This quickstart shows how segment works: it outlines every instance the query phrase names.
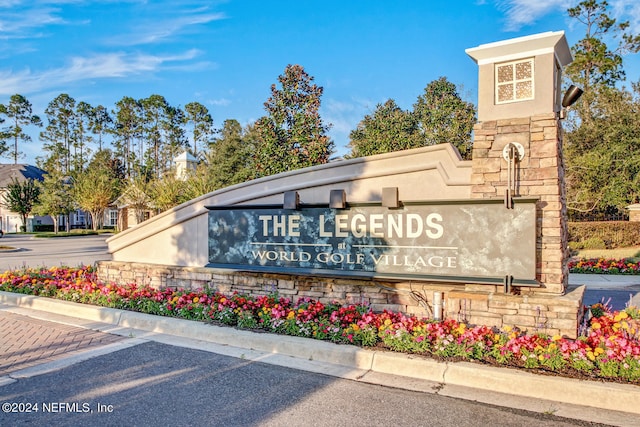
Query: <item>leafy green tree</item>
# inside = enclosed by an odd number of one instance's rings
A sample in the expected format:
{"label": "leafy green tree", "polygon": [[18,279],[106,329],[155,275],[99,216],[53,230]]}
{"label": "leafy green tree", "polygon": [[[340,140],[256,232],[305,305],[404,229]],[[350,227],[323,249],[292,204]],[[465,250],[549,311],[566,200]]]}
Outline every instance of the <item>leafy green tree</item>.
{"label": "leafy green tree", "polygon": [[152,180],[148,186],[149,195],[151,202],[158,212],[162,212],[172,208],[188,200],[185,194],[185,188],[186,184],[184,180],[178,179],[175,174],[167,173],[160,178]]}
{"label": "leafy green tree", "polygon": [[254,156],[256,176],[264,176],[315,165],[327,163],[335,145],[326,134],[330,127],[323,123],[319,113],[323,88],[313,83],[313,77],[309,76],[301,65],[288,65],[278,78],[281,88],[274,83],[271,88],[271,96],[264,104],[268,115],[256,121],[256,128],[260,138]]}
{"label": "leafy green tree", "polygon": [[444,143],[451,143],[457,148],[463,158],[470,159],[472,144],[471,134],[476,120],[476,109],[474,104],[462,100],[455,85],[447,80],[446,77],[441,77],[437,80],[433,81],[426,86],[423,94],[419,96],[414,106],[413,114],[418,122],[421,146],[426,146]]}
{"label": "leafy green tree", "polygon": [[185,118],[187,123],[191,123],[192,129],[193,153],[194,156],[199,157],[198,144],[205,145],[214,133],[213,124],[213,120],[207,108],[203,105],[197,102],[192,102],[185,105]]}
{"label": "leafy green tree", "polygon": [[[18,148],[18,141],[27,142],[31,141],[31,137],[25,133],[22,126],[30,125],[41,126],[41,120],[38,116],[33,114],[31,103],[23,96],[19,94],[11,95],[10,102],[6,105],[0,103],[0,114],[6,117],[11,125],[7,128],[3,129],[0,140],[13,140],[13,148],[8,150],[13,157],[15,165],[20,155]],[[0,147],[0,155],[3,151],[1,145]]]}
{"label": "leafy green tree", "polygon": [[254,148],[249,134],[245,135],[239,121],[226,119],[220,132],[220,137],[215,140],[206,158],[206,163],[211,169],[215,171],[214,182],[215,188],[221,188],[249,180],[253,174],[250,161]]}
{"label": "leafy green tree", "polygon": [[640,87],[634,84],[634,92],[612,87],[600,86],[592,106],[592,119],[569,126],[569,130],[565,135],[565,145],[564,150],[566,166],[567,206],[571,213],[622,211],[630,204],[635,202],[640,195]]}
{"label": "leafy green tree", "polygon": [[[623,54],[638,52],[640,48],[640,36],[629,32],[629,22],[618,23],[610,15],[607,1],[585,0],[567,11],[570,16],[585,26],[585,36],[572,47],[574,62],[567,67],[567,75],[573,82],[584,88],[585,92],[580,101],[573,107],[569,119],[565,121],[564,154],[566,167],[567,205],[570,214],[591,212],[598,213],[621,211],[640,195],[639,168],[640,162],[639,123],[640,93],[637,83],[631,91],[619,85],[625,78]],[[612,50],[606,42],[615,42]]]}
{"label": "leafy green tree", "polygon": [[2,204],[10,210],[19,214],[22,222],[21,230],[26,232],[26,225],[28,216],[29,216],[38,202],[40,194],[40,189],[37,183],[32,179],[28,179],[21,182],[14,178],[7,186],[4,196],[4,200]]}
{"label": "leafy green tree", "polygon": [[185,181],[185,192],[187,200],[195,198],[220,188],[244,182],[253,178],[254,172],[252,161],[252,154],[254,150],[257,135],[254,127],[250,125],[244,129],[236,119],[228,119],[223,123],[223,127],[219,132],[218,137],[208,143],[210,148],[204,152],[194,174]]}
{"label": "leafy green tree", "polygon": [[366,116],[350,134],[350,144],[351,151],[348,157],[353,158],[414,148],[419,146],[419,127],[414,115],[410,112],[401,109],[394,100],[390,99],[383,104],[378,104],[373,114]]}
{"label": "leafy green tree", "polygon": [[73,187],[73,194],[76,204],[82,209],[88,212],[91,216],[92,228],[95,230],[102,228],[105,209],[119,196],[120,180],[117,172],[113,167],[113,160],[109,151],[104,150],[96,153],[86,170],[78,174],[74,180]]}
{"label": "leafy green tree", "polygon": [[[34,206],[34,213],[43,216],[48,215],[53,219],[55,233],[58,233],[58,225],[59,217],[63,215],[68,216],[70,212],[74,209],[72,193],[72,187],[70,179],[57,170],[51,170],[44,178],[43,182],[40,183],[41,188],[40,197],[37,205]],[[67,229],[69,226],[69,221],[67,221]]]}

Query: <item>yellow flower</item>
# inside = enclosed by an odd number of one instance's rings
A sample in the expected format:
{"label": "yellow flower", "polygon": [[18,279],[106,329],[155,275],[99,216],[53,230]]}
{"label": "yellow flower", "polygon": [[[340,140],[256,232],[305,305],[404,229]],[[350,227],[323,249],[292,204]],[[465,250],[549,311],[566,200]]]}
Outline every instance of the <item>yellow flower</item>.
{"label": "yellow flower", "polygon": [[462,323],[456,328],[455,327],[455,332],[460,335],[462,335],[465,331],[466,328],[466,324]]}
{"label": "yellow flower", "polygon": [[596,330],[601,328],[601,324],[599,322],[595,322],[591,325],[592,329],[596,329]]}
{"label": "yellow flower", "polygon": [[594,353],[595,355],[599,355],[604,353],[606,351],[602,348],[600,347],[596,347],[598,348],[595,348]]}
{"label": "yellow flower", "polygon": [[198,303],[199,299],[200,298],[196,296],[196,297],[193,298],[193,303]]}
{"label": "yellow flower", "polygon": [[292,319],[295,317],[295,312],[291,311],[290,311],[287,316],[287,319],[291,320]]}
{"label": "yellow flower", "polygon": [[552,341],[558,341],[562,339],[563,338],[559,335],[557,334],[552,337]]}
{"label": "yellow flower", "polygon": [[623,312],[618,312],[614,317],[614,321],[617,322],[619,322],[624,319],[628,318],[628,314],[626,312],[622,311]]}
{"label": "yellow flower", "polygon": [[358,325],[356,324],[351,324],[350,326],[353,330],[355,332],[359,331],[360,329]]}
{"label": "yellow flower", "polygon": [[594,361],[596,357],[595,356],[593,352],[591,351],[589,351],[586,353],[589,360]]}

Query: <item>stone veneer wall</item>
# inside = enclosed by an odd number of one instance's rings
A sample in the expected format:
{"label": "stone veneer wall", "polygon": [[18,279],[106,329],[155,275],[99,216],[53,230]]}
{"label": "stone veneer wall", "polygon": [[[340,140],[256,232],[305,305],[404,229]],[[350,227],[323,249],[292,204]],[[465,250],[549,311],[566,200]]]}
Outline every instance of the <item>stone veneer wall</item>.
{"label": "stone veneer wall", "polygon": [[512,141],[523,145],[525,154],[516,171],[517,181],[515,196],[532,197],[540,198],[537,204],[537,256],[536,277],[543,287],[539,289],[532,288],[534,293],[563,294],[567,286],[568,276],[567,260],[569,255],[567,246],[568,238],[564,180],[564,166],[562,160],[562,138],[560,122],[554,114],[478,123],[474,129],[474,138],[471,198],[503,198],[507,184],[507,163],[503,157],[503,148]]}
{"label": "stone veneer wall", "polygon": [[581,288],[560,297],[547,295],[537,296],[523,295],[515,300],[513,296],[487,291],[485,285],[478,285],[475,291],[469,286],[446,283],[404,282],[391,282],[300,276],[280,274],[256,273],[198,267],[183,267],[113,261],[99,261],[98,274],[103,281],[123,284],[130,283],[144,284],[157,288],[211,289],[225,294],[236,292],[247,295],[258,296],[277,291],[279,295],[290,298],[294,301],[306,297],[326,303],[336,301],[342,304],[363,303],[370,305],[374,311],[391,310],[419,316],[432,316],[433,292],[442,292],[444,299],[444,317],[475,324],[482,324],[500,327],[504,325],[516,326],[527,330],[576,337],[577,327],[575,319],[576,308],[580,306],[582,295]]}
{"label": "stone veneer wall", "polygon": [[528,329],[540,329],[541,324],[547,328],[566,331],[577,330],[582,314],[583,287],[567,292],[568,277],[567,216],[565,204],[564,169],[562,158],[562,138],[560,122],[554,113],[540,116],[480,122],[474,127],[473,167],[471,181],[471,198],[504,198],[508,177],[507,162],[503,157],[503,148],[511,142],[522,144],[525,153],[516,170],[516,204],[518,196],[539,198],[537,205],[536,279],[541,283],[540,287],[515,287],[507,294],[503,286],[467,285],[462,289],[450,293],[448,297],[448,313],[469,312],[473,323],[492,325],[515,325]]}

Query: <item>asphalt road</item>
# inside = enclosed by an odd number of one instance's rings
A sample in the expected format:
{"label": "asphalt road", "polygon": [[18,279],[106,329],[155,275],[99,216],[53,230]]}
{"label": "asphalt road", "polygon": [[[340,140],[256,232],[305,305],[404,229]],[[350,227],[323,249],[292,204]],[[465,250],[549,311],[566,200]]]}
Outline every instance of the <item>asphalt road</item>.
{"label": "asphalt road", "polygon": [[[162,425],[191,426],[196,425],[219,426],[453,426],[563,426],[592,424],[545,414],[504,408],[442,396],[350,381],[312,373],[153,342],[144,343],[85,361],[52,373],[21,379],[11,384],[0,387],[0,403],[11,411],[13,403],[17,412],[0,412],[0,426],[32,425],[39,426],[151,426]],[[32,412],[37,404],[39,412]]]}
{"label": "asphalt road", "polygon": [[72,266],[85,265],[92,265],[99,260],[108,260],[112,257],[107,251],[107,246],[105,241],[110,235],[98,235],[58,238],[36,238],[31,235],[6,234],[0,240],[0,246],[7,246],[20,249],[16,251],[8,252],[4,251],[0,252],[0,271],[30,267]]}

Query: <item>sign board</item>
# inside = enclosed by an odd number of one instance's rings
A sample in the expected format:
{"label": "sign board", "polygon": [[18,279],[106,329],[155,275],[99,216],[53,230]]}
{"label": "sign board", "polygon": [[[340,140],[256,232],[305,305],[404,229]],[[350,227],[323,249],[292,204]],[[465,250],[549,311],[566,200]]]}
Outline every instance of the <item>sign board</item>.
{"label": "sign board", "polygon": [[275,206],[209,207],[209,267],[283,273],[349,277],[501,284],[509,275],[515,284],[530,286],[538,284],[535,279],[536,255],[536,200],[517,200],[513,209],[506,209],[501,201],[468,200],[449,202],[405,202],[401,208],[389,208],[370,204],[350,205],[345,209],[311,206],[293,210]]}

